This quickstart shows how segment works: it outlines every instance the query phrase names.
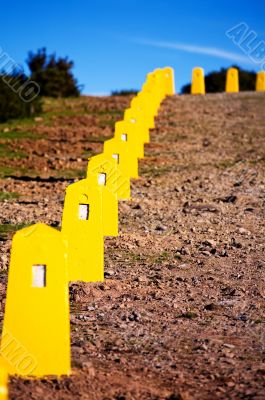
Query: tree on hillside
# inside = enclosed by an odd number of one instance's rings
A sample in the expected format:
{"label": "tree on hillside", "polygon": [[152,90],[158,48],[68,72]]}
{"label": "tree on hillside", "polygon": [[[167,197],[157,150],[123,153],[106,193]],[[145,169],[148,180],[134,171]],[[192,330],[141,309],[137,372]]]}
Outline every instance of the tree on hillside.
{"label": "tree on hillside", "polygon": [[17,118],[25,118],[30,117],[41,112],[41,101],[37,93],[31,92],[32,87],[30,83],[28,78],[20,72],[16,71],[11,72],[7,73],[4,71],[0,71],[0,123],[5,122],[10,119]]}
{"label": "tree on hillside", "polygon": [[[205,77],[205,87],[207,93],[224,92],[225,90],[226,75],[227,69],[221,67],[220,71],[215,71],[208,73]],[[239,81],[240,91],[248,91],[255,90],[256,72],[244,70],[239,67],[235,65],[231,67],[239,69]],[[187,84],[182,87],[181,92],[183,94],[189,94],[191,91],[191,84]]]}
{"label": "tree on hillside", "polygon": [[74,65],[73,61],[69,61],[67,57],[63,58],[59,57],[57,58],[55,54],[47,55],[46,48],[41,48],[36,53],[30,52],[28,55],[27,63],[31,73],[31,79],[37,83],[40,87],[40,93],[42,96],[61,97],[76,97],[80,95],[80,88],[77,83],[77,81],[74,77],[72,71],[71,71]]}

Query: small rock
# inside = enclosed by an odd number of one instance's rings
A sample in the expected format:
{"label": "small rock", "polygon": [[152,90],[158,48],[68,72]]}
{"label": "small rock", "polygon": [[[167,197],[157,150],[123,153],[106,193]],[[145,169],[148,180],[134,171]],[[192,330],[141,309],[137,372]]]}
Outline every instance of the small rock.
{"label": "small rock", "polygon": [[226,343],[224,343],[223,346],[224,347],[232,349],[236,348],[235,347],[234,345]]}
{"label": "small rock", "polygon": [[133,311],[129,316],[128,319],[131,321],[139,322],[137,321],[139,321],[141,317],[140,314],[136,313],[138,312]]}
{"label": "small rock", "polygon": [[239,314],[237,318],[239,320],[245,322],[248,320],[248,316],[244,313],[240,314]]}
{"label": "small rock", "polygon": [[36,122],[42,122],[43,120],[43,118],[41,117],[35,117],[34,120]]}
{"label": "small rock", "polygon": [[142,208],[140,204],[136,204],[132,206],[132,209],[142,209]]}
{"label": "small rock", "polygon": [[109,270],[104,272],[104,277],[107,278],[108,278],[114,275],[116,273],[112,270]]}
{"label": "small rock", "polygon": [[189,265],[185,263],[183,263],[177,266],[180,268],[183,269],[188,269],[189,267]]}
{"label": "small rock", "polygon": [[167,229],[167,227],[163,225],[157,225],[155,229],[157,231],[166,231]]}
{"label": "small rock", "polygon": [[242,227],[238,228],[236,232],[242,235],[250,235],[251,233],[247,230]]}
{"label": "small rock", "polygon": [[95,370],[92,363],[90,361],[86,361],[82,363],[82,368],[85,369],[86,372],[89,376],[94,377],[96,375]]}
{"label": "small rock", "polygon": [[208,311],[212,311],[217,310],[219,309],[218,305],[213,303],[208,303],[210,304],[205,305],[204,309]]}
{"label": "small rock", "polygon": [[204,241],[203,244],[210,247],[214,248],[216,247],[216,243],[215,241],[211,239],[208,239]]}

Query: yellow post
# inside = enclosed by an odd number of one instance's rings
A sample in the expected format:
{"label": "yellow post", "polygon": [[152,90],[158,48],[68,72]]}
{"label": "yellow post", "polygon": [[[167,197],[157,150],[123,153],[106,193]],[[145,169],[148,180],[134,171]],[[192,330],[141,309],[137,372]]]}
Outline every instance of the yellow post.
{"label": "yellow post", "polygon": [[124,121],[119,121],[115,123],[115,130],[114,137],[122,140],[126,142],[128,142],[128,146],[129,146],[133,154],[138,158],[143,158],[144,156],[144,144],[142,140],[139,136],[139,131],[141,131],[141,127],[139,127],[139,123],[126,120],[127,121],[123,120]]}
{"label": "yellow post", "polygon": [[8,373],[13,375],[41,377],[47,375],[70,375],[70,332],[68,282],[66,250],[67,245],[63,239],[62,233],[55,229],[40,223],[23,229],[19,231],[14,235],[12,244],[5,311],[1,345],[1,356],[5,363]]}
{"label": "yellow post", "polygon": [[150,103],[151,106],[154,111],[154,116],[157,116],[160,103],[159,95],[160,94],[156,93],[154,84],[149,82],[145,82],[142,87],[141,93],[147,93],[152,99],[152,103]]}
{"label": "yellow post", "polygon": [[174,95],[175,93],[175,84],[174,73],[174,69],[170,67],[166,67],[163,69],[165,81],[165,94],[168,95]]}
{"label": "yellow post", "polygon": [[0,400],[8,400],[8,374],[6,368],[5,368],[3,360],[0,360]]}
{"label": "yellow post", "polygon": [[102,214],[103,236],[118,236],[118,205],[117,182],[117,164],[114,159],[102,153],[92,157],[88,160],[87,177],[89,184],[96,187],[100,189],[102,197]]}
{"label": "yellow post", "polygon": [[205,94],[205,87],[204,72],[203,68],[199,67],[195,67],[192,71],[192,79],[191,90],[191,94]]}
{"label": "yellow post", "polygon": [[129,150],[127,143],[123,141],[116,138],[112,138],[104,142],[104,152],[108,157],[112,157],[116,162],[118,167],[117,172],[117,184],[118,198],[122,200],[130,199],[130,172],[131,164],[135,164],[137,160],[133,154]]}
{"label": "yellow post", "polygon": [[139,140],[139,136],[137,134],[137,128],[138,124],[132,123],[129,121],[119,121],[115,123],[115,128],[114,139],[125,141],[131,154],[137,161],[131,166],[132,170],[130,176],[136,179],[138,178],[138,158],[143,158],[144,146],[143,142]]}
{"label": "yellow post", "polygon": [[265,91],[265,71],[260,71],[257,73],[256,80],[256,91]]}
{"label": "yellow post", "polygon": [[227,70],[226,79],[226,92],[229,93],[234,93],[239,91],[239,81],[238,70],[235,68],[230,68]]}
{"label": "yellow post", "polygon": [[68,257],[69,281],[99,282],[104,280],[104,247],[102,217],[102,198],[100,189],[90,185],[88,179],[83,179],[75,183],[69,185],[66,190],[62,221],[62,232],[68,243],[67,253]]}
{"label": "yellow post", "polygon": [[151,100],[149,94],[147,93],[140,92],[139,94],[132,99],[130,104],[131,108],[136,110],[137,112],[141,112],[144,116],[146,123],[148,129],[154,129],[155,126],[154,121],[154,115],[155,113],[150,106]]}
{"label": "yellow post", "polygon": [[[135,125],[135,132],[137,135],[140,142],[145,143],[149,143],[150,141],[149,131],[147,123],[148,123],[142,110],[138,110],[135,108],[129,108],[125,110],[124,115],[124,120],[130,122]],[[143,152],[142,157],[144,157],[144,153]]]}
{"label": "yellow post", "polygon": [[148,73],[147,76],[147,82],[153,84],[153,86],[154,94],[158,97],[159,105],[161,102],[165,97],[165,89],[163,73],[162,69],[155,69],[152,73]]}

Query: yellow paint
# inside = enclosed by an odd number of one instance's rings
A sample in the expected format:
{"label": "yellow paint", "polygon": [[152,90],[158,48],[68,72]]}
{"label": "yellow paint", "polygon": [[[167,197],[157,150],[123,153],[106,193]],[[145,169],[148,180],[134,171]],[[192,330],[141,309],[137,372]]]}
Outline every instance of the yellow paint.
{"label": "yellow paint", "polygon": [[5,363],[7,370],[10,375],[32,376],[39,377],[47,375],[70,375],[70,332],[68,282],[66,249],[67,245],[61,232],[44,224],[39,223],[18,231],[13,238],[11,253],[4,321],[1,344],[1,356]]}
{"label": "yellow paint", "polygon": [[154,129],[155,126],[154,121],[154,117],[155,113],[150,106],[151,98],[152,96],[147,93],[140,92],[138,95],[133,98],[130,105],[132,109],[134,109],[143,114],[148,129]]}
{"label": "yellow paint", "polygon": [[256,91],[265,91],[265,71],[261,71],[257,73],[256,80]]}
{"label": "yellow paint", "polygon": [[125,141],[128,147],[130,152],[134,158],[136,158],[137,162],[132,165],[133,169],[133,174],[129,175],[133,178],[137,179],[138,177],[138,158],[143,158],[144,154],[144,145],[137,134],[137,124],[127,121],[119,121],[115,123],[115,127],[114,138],[120,140]]}
{"label": "yellow paint", "polygon": [[227,70],[226,79],[226,92],[229,93],[234,93],[239,92],[239,81],[238,70],[235,68],[230,68]]}
{"label": "yellow paint", "polygon": [[8,400],[8,374],[3,361],[1,359],[0,364],[0,400]]}
{"label": "yellow paint", "polygon": [[122,200],[130,199],[130,172],[131,164],[132,164],[138,161],[132,153],[131,153],[127,143],[125,141],[119,140],[115,137],[104,142],[104,152],[108,157],[112,157],[116,162],[118,166],[117,179],[117,188],[118,198]]}
{"label": "yellow paint", "polygon": [[[132,122],[131,123],[136,126],[134,132],[136,133],[140,143],[149,143],[150,141],[149,131],[147,123],[147,121],[144,114],[141,110],[134,108],[129,108],[125,110],[124,115],[124,121]],[[138,157],[144,157],[144,153]]]}
{"label": "yellow paint", "polygon": [[118,208],[117,177],[117,164],[113,158],[107,156],[102,153],[97,155],[90,158],[88,163],[87,174],[87,178],[90,184],[95,187],[100,189],[102,198],[102,214],[103,236],[118,236]]}
{"label": "yellow paint", "polygon": [[195,67],[192,72],[192,79],[191,90],[191,94],[205,94],[205,89],[204,72],[203,68],[197,67]]}
{"label": "yellow paint", "polygon": [[[131,152],[136,158],[143,158],[144,156],[144,144],[142,140],[141,141],[138,134],[140,127],[138,130],[138,123],[133,123],[130,121],[126,121],[122,120],[124,121],[119,121],[115,123],[115,130],[114,137],[127,142]],[[137,175],[131,177],[137,178],[138,176],[138,165],[137,168]]]}
{"label": "yellow paint", "polygon": [[155,93],[155,87],[152,83],[148,82],[145,82],[142,87],[141,93],[148,94],[151,99],[152,99],[150,105],[152,108],[155,117],[156,116],[158,115],[158,110],[160,105],[160,101],[159,97],[157,93]]}
{"label": "yellow paint", "polygon": [[142,89],[143,91],[147,91],[151,93],[153,97],[153,100],[155,104],[156,108],[156,111],[157,113],[160,106],[161,98],[160,99],[160,94],[156,87],[156,83],[155,79],[154,74],[149,74],[148,73],[146,82],[143,84]]}
{"label": "yellow paint", "polygon": [[104,280],[104,247],[102,217],[102,197],[100,189],[91,185],[87,179],[83,179],[68,186],[66,190],[62,221],[62,232],[68,242],[68,246],[67,250],[68,256],[69,281],[73,281],[96,282]]}
{"label": "yellow paint", "polygon": [[148,73],[147,76],[147,82],[151,84],[153,84],[153,92],[154,96],[157,98],[158,104],[158,108],[160,104],[165,97],[165,84],[164,79],[163,72],[161,69],[157,69],[152,72],[153,73]]}
{"label": "yellow paint", "polygon": [[175,82],[174,73],[174,69],[170,67],[166,67],[163,69],[165,80],[165,94],[168,95],[174,95],[175,93]]}

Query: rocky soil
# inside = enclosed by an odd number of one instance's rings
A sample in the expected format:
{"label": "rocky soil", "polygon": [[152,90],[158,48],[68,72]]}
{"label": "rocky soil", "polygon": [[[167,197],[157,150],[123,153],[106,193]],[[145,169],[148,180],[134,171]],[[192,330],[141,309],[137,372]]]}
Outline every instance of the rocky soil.
{"label": "rocky soil", "polygon": [[[174,96],[163,101],[144,159],[140,161],[140,179],[132,181],[132,199],[119,205],[120,235],[116,238],[105,238],[106,280],[104,284],[70,283],[72,360],[72,376],[59,379],[28,380],[12,377],[10,384],[10,399],[15,400],[72,399],[95,400],[177,400],[250,399],[261,400],[265,398],[265,345],[264,314],[265,299],[264,220],[265,192],[265,94],[248,92],[233,95],[223,94],[200,96]],[[14,231],[25,225],[41,221],[60,228],[65,187],[76,178],[84,176],[87,157],[102,150],[102,142],[113,135],[114,122],[122,118],[123,110],[129,105],[130,97],[95,98],[83,97],[77,100],[45,100],[45,114],[35,120],[19,121],[0,125],[0,220],[0,282],[1,322],[3,318],[11,238]]]}

